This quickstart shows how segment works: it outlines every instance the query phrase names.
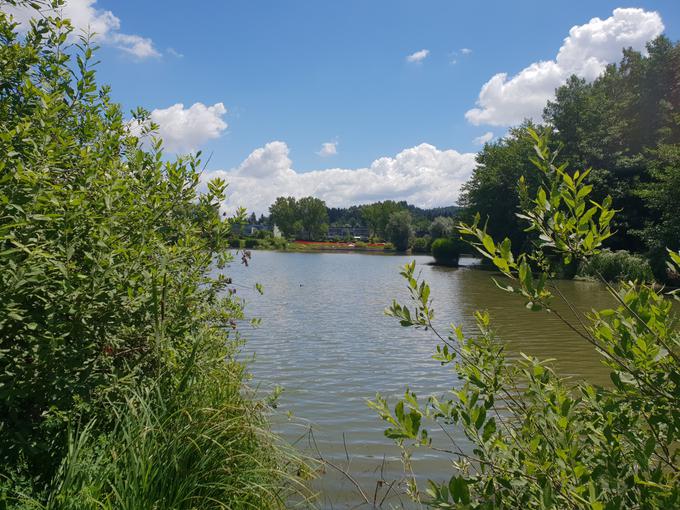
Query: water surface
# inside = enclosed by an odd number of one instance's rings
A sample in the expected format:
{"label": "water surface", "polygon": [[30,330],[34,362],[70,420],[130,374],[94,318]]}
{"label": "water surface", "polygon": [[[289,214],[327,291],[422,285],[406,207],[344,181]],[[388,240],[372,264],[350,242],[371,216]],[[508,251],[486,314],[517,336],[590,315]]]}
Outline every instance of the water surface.
{"label": "water surface", "polygon": [[[609,378],[592,346],[574,334],[553,315],[525,310],[520,298],[500,291],[491,280],[492,273],[464,267],[455,269],[432,266],[430,256],[390,256],[354,253],[297,253],[254,251],[250,267],[234,266],[228,270],[246,301],[248,314],[264,319],[258,329],[243,328],[247,343],[243,355],[257,354],[251,366],[255,384],[268,391],[277,385],[284,386],[274,427],[290,442],[302,438],[298,444],[313,453],[316,448],[332,463],[349,467],[354,479],[361,484],[369,500],[373,499],[377,479],[396,479],[402,476],[398,450],[383,436],[384,424],[364,403],[379,391],[393,400],[403,394],[406,384],[420,395],[441,394],[458,385],[456,374],[431,359],[437,340],[430,334],[403,327],[383,312],[393,299],[406,303],[408,295],[399,267],[415,259],[423,276],[431,285],[437,324],[446,332],[448,323],[461,324],[467,332],[474,333],[474,310],[488,309],[498,334],[506,344],[510,357],[522,352],[543,358],[555,358],[559,373],[605,385]],[[314,486],[324,494],[319,505],[326,508],[353,508],[363,500],[349,479],[331,469]],[[560,289],[570,301],[583,310],[611,307],[612,299],[600,285],[587,282],[561,282]],[[448,459],[424,452],[415,456],[414,468],[422,477],[441,480],[451,476]],[[257,281],[264,286],[264,297],[251,290]],[[311,425],[316,443],[310,447],[308,429]],[[296,418],[289,420],[286,416],[290,411]],[[396,496],[388,500],[398,505]]]}

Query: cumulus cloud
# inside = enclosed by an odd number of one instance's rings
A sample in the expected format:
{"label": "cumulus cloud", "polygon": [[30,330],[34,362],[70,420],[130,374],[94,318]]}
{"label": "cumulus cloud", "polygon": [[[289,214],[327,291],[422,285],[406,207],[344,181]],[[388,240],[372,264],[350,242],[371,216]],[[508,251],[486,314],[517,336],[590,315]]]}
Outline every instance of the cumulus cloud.
{"label": "cumulus cloud", "polygon": [[293,169],[287,144],[280,141],[273,141],[252,152],[241,165],[229,171],[221,170],[207,172],[202,176],[206,181],[217,176],[229,181],[227,209],[232,210],[239,205],[257,213],[265,212],[277,196],[314,196],[322,199],[330,206],[340,207],[388,199],[403,200],[424,207],[450,205],[456,202],[461,185],[467,180],[475,166],[475,153],[460,153],[454,150],[440,150],[428,143],[404,150],[393,157],[383,157],[374,161],[367,167],[352,169],[335,168],[305,172],[298,172]]}
{"label": "cumulus cloud", "polygon": [[165,148],[171,152],[184,152],[195,151],[208,141],[219,137],[228,126],[222,117],[228,112],[223,103],[219,102],[211,106],[207,106],[202,103],[198,102],[186,109],[181,102],[164,109],[156,109],[151,112],[151,120],[160,126],[158,134],[164,141]]}
{"label": "cumulus cloud", "polygon": [[417,63],[422,61],[426,58],[427,58],[430,52],[428,49],[422,49],[411,54],[406,57],[407,62],[413,63]]}
{"label": "cumulus cloud", "polygon": [[[95,5],[98,0],[66,0],[65,4],[55,13],[50,9],[44,10],[42,14],[59,14],[65,18],[70,19],[74,29],[74,36],[89,32],[94,34],[94,40],[99,43],[114,46],[138,59],[143,59],[153,57],[159,57],[160,53],[156,50],[151,39],[137,35],[120,33],[121,20],[109,10],[99,9]],[[26,30],[29,25],[30,19],[40,15],[36,10],[28,6],[3,6],[3,10],[5,10],[14,16],[21,29]]]}
{"label": "cumulus cloud", "polygon": [[333,156],[337,154],[337,150],[338,142],[334,141],[335,142],[327,142],[323,143],[321,149],[316,153],[322,157],[326,157]]}
{"label": "cumulus cloud", "polygon": [[477,103],[478,107],[470,110],[465,115],[468,121],[475,125],[485,124],[503,126],[519,123],[525,118],[539,120],[546,102],[554,97],[554,91],[573,74],[592,81],[603,72],[607,64],[618,61],[621,57],[623,48],[631,47],[644,52],[646,43],[661,34],[665,28],[658,12],[651,12],[638,8],[620,8],[614,10],[612,16],[606,19],[594,18],[584,25],[572,27],[564,41],[555,59],[533,63],[512,77],[505,73],[495,74],[481,89]]}
{"label": "cumulus cloud", "polygon": [[463,55],[468,55],[472,53],[472,50],[469,48],[463,48],[460,50]]}
{"label": "cumulus cloud", "polygon": [[477,145],[483,145],[488,142],[492,140],[494,137],[493,133],[489,131],[480,136],[473,139],[473,143]]}

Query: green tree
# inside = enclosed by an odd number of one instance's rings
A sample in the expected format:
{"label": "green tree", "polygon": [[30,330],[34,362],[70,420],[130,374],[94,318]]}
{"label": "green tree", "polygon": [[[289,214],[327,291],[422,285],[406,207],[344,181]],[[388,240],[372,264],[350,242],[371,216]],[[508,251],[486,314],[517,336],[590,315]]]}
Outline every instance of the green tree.
{"label": "green tree", "polygon": [[680,144],[673,145],[662,145],[655,151],[654,158],[650,166],[652,181],[638,187],[637,192],[651,213],[643,228],[643,237],[650,250],[652,265],[657,279],[662,282],[669,279],[665,262],[666,254],[666,247],[676,250],[680,249],[680,201],[677,194],[680,189]]}
{"label": "green tree", "polygon": [[434,239],[445,238],[451,237],[454,231],[455,227],[455,222],[453,218],[440,216],[435,218],[432,222],[429,227],[430,236]]}
{"label": "green tree", "polygon": [[669,145],[680,143],[680,45],[671,43],[666,37],[661,36],[647,44],[647,56],[627,48],[620,63],[609,66],[603,74],[591,84],[574,76],[563,86],[557,89],[555,100],[548,103],[544,115],[545,121],[556,129],[556,139],[562,145],[561,156],[582,167],[592,166],[591,180],[594,186],[594,197],[600,201],[609,193],[616,207],[622,209],[622,213],[616,216],[614,227],[618,233],[607,243],[615,248],[642,251],[646,248],[639,235],[649,215],[648,207],[635,191],[647,183],[657,155],[656,149],[660,144]]}
{"label": "green tree", "polygon": [[[395,303],[387,310],[405,326],[433,330],[441,342],[434,357],[444,365],[455,365],[456,383],[447,397],[434,396],[422,404],[409,389],[393,409],[381,395],[370,404],[390,426],[384,433],[400,445],[408,469],[413,448],[432,446],[428,426],[433,420],[438,428],[451,428],[450,439],[462,432],[472,448],[461,447],[455,438],[450,448],[435,447],[453,456],[453,474],[446,483],[430,482],[426,496],[420,493],[414,474],[409,483],[410,495],[434,508],[558,508],[591,509],[622,508],[676,508],[680,503],[680,477],[678,437],[680,430],[680,338],[670,300],[649,285],[631,282],[622,284],[620,289],[609,288],[618,306],[585,317],[572,307],[573,320],[558,313],[553,303],[564,298],[552,281],[556,274],[546,254],[562,257],[564,264],[591,258],[612,234],[611,223],[615,213],[608,198],[601,203],[590,200],[594,188],[586,182],[589,171],[568,171],[566,165],[558,165],[545,137],[532,134],[538,156],[535,161],[542,184],[523,205],[521,215],[530,229],[541,233],[537,252],[513,254],[510,238],[497,243],[477,219],[471,224],[461,224],[459,230],[485,258],[489,258],[506,279],[497,286],[523,300],[526,307],[537,312],[548,311],[567,324],[582,340],[595,345],[611,371],[612,387],[599,387],[558,377],[548,363],[525,355],[515,362],[505,358],[503,343],[494,336],[489,315],[477,312],[478,335],[468,336],[455,325],[449,335],[441,335],[434,326],[429,286],[415,277],[415,263],[408,264],[403,271],[411,296],[411,307]],[[680,253],[670,252],[672,267],[680,266]]]}
{"label": "green tree", "polygon": [[495,236],[507,236],[515,246],[527,247],[531,236],[525,232],[525,227],[515,214],[520,206],[518,180],[523,176],[530,190],[535,190],[538,183],[538,179],[529,159],[534,154],[531,140],[526,133],[526,127],[536,127],[529,124],[519,128],[512,128],[506,137],[485,145],[476,158],[477,164],[470,179],[463,187],[459,202],[464,208],[464,217],[470,220],[478,213],[484,221],[488,220],[489,232]]}
{"label": "green tree", "polygon": [[362,216],[366,222],[371,235],[382,239],[386,239],[386,231],[389,220],[392,213],[405,210],[407,205],[403,202],[399,203],[389,200],[382,202],[378,202],[368,205],[362,207]]}
{"label": "green tree", "polygon": [[295,225],[299,218],[297,202],[294,197],[278,197],[273,204],[269,207],[270,223],[277,226],[280,230],[284,237],[290,238],[297,234],[300,224]]}
{"label": "green tree", "polygon": [[302,198],[297,202],[297,216],[299,220],[301,229],[305,238],[311,240],[321,240],[328,231],[328,214],[325,202],[319,199],[310,196]]}
{"label": "green tree", "polygon": [[404,251],[409,248],[414,235],[411,214],[407,211],[397,211],[391,213],[385,229],[385,234],[386,240],[392,243],[398,251]]}

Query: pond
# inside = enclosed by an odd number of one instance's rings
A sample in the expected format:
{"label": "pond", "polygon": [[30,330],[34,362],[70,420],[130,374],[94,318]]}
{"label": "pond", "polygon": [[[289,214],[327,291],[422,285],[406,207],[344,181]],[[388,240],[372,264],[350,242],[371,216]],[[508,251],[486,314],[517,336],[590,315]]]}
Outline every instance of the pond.
{"label": "pond", "polygon": [[[274,430],[312,455],[320,455],[341,468],[346,468],[372,502],[378,479],[393,480],[403,476],[398,451],[383,434],[384,424],[365,403],[379,391],[393,401],[404,392],[407,385],[420,396],[440,395],[459,384],[455,373],[431,359],[437,342],[429,333],[401,327],[395,319],[384,316],[384,309],[395,299],[405,303],[408,295],[403,278],[398,274],[401,266],[415,259],[423,277],[431,285],[437,324],[444,333],[450,323],[463,326],[467,332],[474,333],[474,310],[489,310],[496,332],[506,344],[509,357],[522,352],[542,358],[553,358],[560,374],[605,385],[609,377],[593,347],[574,334],[553,315],[526,310],[521,299],[499,290],[491,279],[494,273],[469,267],[445,268],[430,265],[431,256],[391,256],[354,253],[301,253],[254,251],[249,268],[235,264],[228,270],[246,301],[248,315],[263,318],[259,329],[241,328],[247,342],[243,350],[244,357],[256,355],[250,366],[254,385],[268,392],[278,385],[284,388],[274,420]],[[331,468],[313,484],[321,494],[318,504],[323,508],[355,508],[364,499],[348,477]],[[604,288],[596,283],[576,281],[560,282],[560,289],[575,306],[585,311],[609,307],[614,303]],[[451,472],[448,458],[419,451],[413,462],[415,471],[425,479],[447,480]],[[397,486],[392,487],[384,504],[400,505]],[[256,281],[264,285],[263,297],[253,291]],[[384,484],[375,497],[379,503],[387,488]]]}

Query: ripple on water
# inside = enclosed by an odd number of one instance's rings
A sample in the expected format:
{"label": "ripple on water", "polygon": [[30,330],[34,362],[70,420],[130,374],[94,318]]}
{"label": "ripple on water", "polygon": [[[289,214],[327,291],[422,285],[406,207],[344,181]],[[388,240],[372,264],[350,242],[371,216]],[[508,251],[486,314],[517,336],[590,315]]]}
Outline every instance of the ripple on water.
{"label": "ripple on water", "polygon": [[[280,415],[275,418],[274,428],[291,442],[304,435],[307,425],[313,426],[317,446],[326,458],[339,464],[346,461],[346,449],[351,457],[351,472],[367,491],[372,491],[382,469],[386,478],[398,478],[401,472],[398,450],[383,435],[384,425],[364,403],[378,392],[393,400],[402,394],[407,384],[420,395],[441,394],[458,384],[457,376],[431,359],[436,342],[431,335],[403,327],[383,313],[393,298],[405,303],[408,295],[398,269],[407,262],[416,259],[424,278],[430,282],[438,326],[445,331],[449,323],[461,324],[468,333],[474,332],[473,312],[478,309],[488,309],[499,336],[506,342],[509,356],[518,356],[519,351],[545,358],[556,358],[560,372],[600,383],[607,383],[606,374],[592,347],[576,337],[553,316],[524,310],[520,300],[497,289],[490,279],[491,274],[481,270],[443,268],[427,265],[432,258],[424,256],[380,256],[351,253],[316,254],[255,251],[249,268],[235,265],[228,270],[234,281],[253,289],[251,293],[239,287],[239,293],[248,300],[247,313],[263,319],[261,328],[241,331],[247,342],[243,350],[244,358],[256,353],[255,361],[250,366],[255,384],[267,390],[279,385],[286,388],[279,402]],[[327,499],[321,504],[340,508],[356,505],[360,500],[353,486],[343,476],[331,471],[315,483]],[[564,282],[561,286],[565,295],[580,308],[585,310],[612,306],[608,294],[594,283]],[[449,460],[422,450],[414,456],[414,468],[423,478],[444,479],[448,470]],[[254,290],[255,281],[264,285],[265,293],[260,297]],[[291,410],[300,421],[289,422],[284,417]],[[443,434],[435,432],[435,441],[445,441]],[[308,446],[304,439],[297,444]]]}

